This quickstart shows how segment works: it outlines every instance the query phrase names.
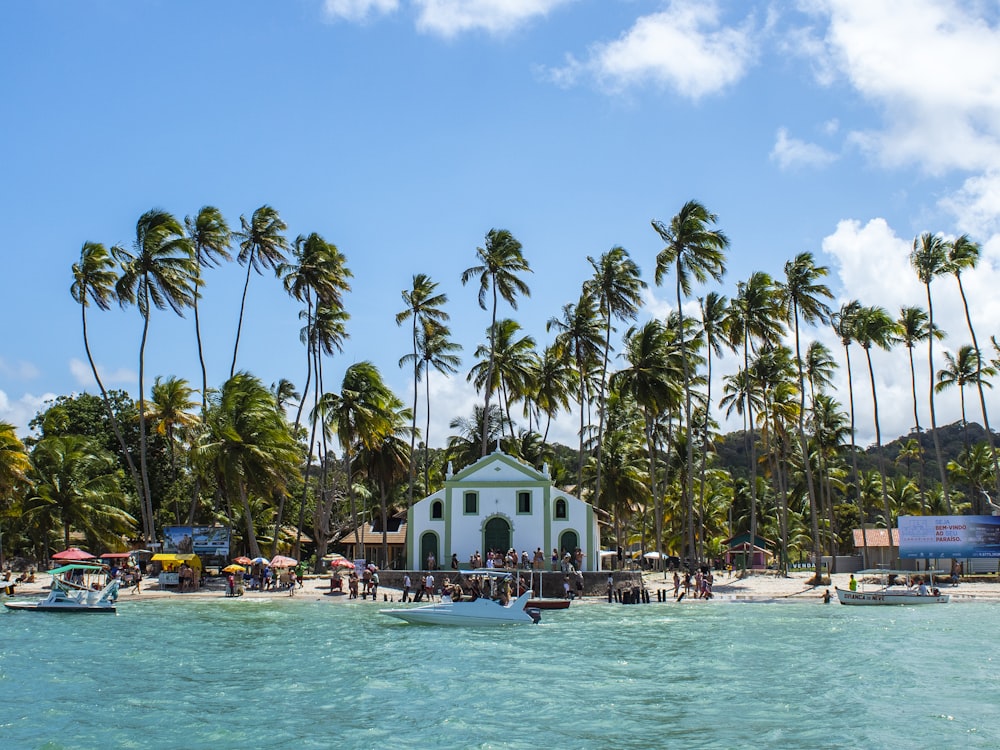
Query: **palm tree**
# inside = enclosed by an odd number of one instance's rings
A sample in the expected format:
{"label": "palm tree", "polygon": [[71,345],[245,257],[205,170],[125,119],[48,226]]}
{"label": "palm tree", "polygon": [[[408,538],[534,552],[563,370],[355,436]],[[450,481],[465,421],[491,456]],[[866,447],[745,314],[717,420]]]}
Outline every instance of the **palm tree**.
{"label": "palm tree", "polygon": [[672,354],[673,344],[670,331],[661,323],[654,319],[638,328],[630,328],[625,337],[623,354],[629,366],[612,374],[610,385],[613,390],[626,395],[638,405],[643,415],[650,492],[649,496],[655,505],[657,551],[662,551],[662,527],[663,521],[662,496],[658,493],[657,470],[656,427],[659,416],[678,404],[680,397],[676,382],[676,359]]}
{"label": "palm tree", "polygon": [[202,269],[218,266],[221,261],[231,261],[230,249],[232,234],[224,216],[218,208],[211,206],[203,206],[195,217],[188,216],[183,220],[195,252],[195,258],[199,271],[194,287],[193,308],[199,359],[202,373],[202,418],[207,407],[206,401],[208,388],[207,369],[205,364],[200,324],[198,301],[200,297],[199,287],[203,281]]}
{"label": "palm tree", "polygon": [[812,528],[815,571],[815,583],[819,583],[821,579],[821,554],[818,521],[819,514],[810,458],[810,453],[805,428],[805,372],[800,342],[800,318],[809,324],[827,323],[831,312],[829,306],[822,300],[833,298],[828,286],[819,282],[828,272],[827,266],[817,266],[812,253],[804,252],[785,264],[786,280],[780,291],[787,320],[793,323],[795,338],[795,355],[798,373],[799,403],[798,430],[812,518]]}
{"label": "palm tree", "polygon": [[141,216],[137,223],[134,253],[117,246],[112,252],[122,265],[122,274],[116,285],[116,294],[121,305],[136,303],[143,320],[143,326],[139,358],[140,469],[143,489],[145,535],[147,543],[155,539],[154,514],[147,468],[147,448],[144,380],[144,358],[152,305],[161,310],[169,306],[177,315],[183,315],[183,309],[193,305],[199,270],[191,240],[185,236],[183,226],[173,215],[159,209],[152,209]]}
{"label": "palm tree", "polygon": [[230,378],[234,375],[251,271],[255,270],[262,275],[264,267],[276,272],[285,259],[285,253],[288,249],[288,242],[282,233],[288,227],[273,207],[265,205],[254,211],[249,222],[245,216],[241,216],[241,231],[234,234],[240,243],[240,250],[237,259],[240,264],[247,266],[246,280],[242,294],[239,318],[230,373]]}
{"label": "palm tree", "polygon": [[[692,280],[704,284],[710,277],[719,282],[725,273],[725,251],[730,242],[722,231],[710,228],[718,222],[718,217],[696,201],[687,201],[667,225],[655,219],[651,225],[666,245],[657,256],[654,280],[658,287],[672,265],[675,274],[676,300],[679,319],[679,346],[683,369],[685,400],[685,428],[688,433],[686,466],[692,467],[694,437],[691,427],[691,395],[689,366],[684,331],[682,298],[691,295]],[[695,555],[694,545],[693,502],[690,470],[683,488],[683,495],[688,514],[688,544],[691,555]]]}
{"label": "palm tree", "polygon": [[258,378],[241,371],[225,382],[220,390],[211,396],[210,408],[207,414],[206,429],[195,451],[196,461],[203,466],[210,467],[227,496],[239,498],[242,504],[246,544],[251,556],[256,558],[260,553],[250,501],[250,495],[265,499],[286,491],[288,479],[298,470],[299,454],[296,442],[284,418],[277,409],[274,397]]}
{"label": "palm tree", "polygon": [[[195,392],[183,378],[171,377],[164,379],[156,375],[151,393],[150,416],[151,427],[156,433],[165,437],[168,443],[173,482],[177,482],[176,444],[178,440],[178,431],[182,432],[198,423],[198,418],[189,411],[194,408],[195,404],[191,397]],[[174,494],[175,523],[180,524],[180,512],[176,502],[176,494]]]}
{"label": "palm tree", "polygon": [[599,311],[604,322],[604,347],[598,397],[599,405],[599,422],[597,440],[595,494],[599,496],[601,491],[602,462],[601,457],[606,406],[607,376],[613,319],[635,320],[641,301],[641,291],[646,288],[646,283],[642,281],[640,269],[631,259],[625,249],[615,245],[596,262],[591,256],[586,257],[594,271],[593,277],[585,282],[585,289],[597,299]]}
{"label": "palm tree", "polygon": [[[462,350],[462,346],[452,341],[450,329],[432,319],[424,319],[418,334],[416,357],[419,361],[415,369],[415,375],[418,380],[423,376],[425,385],[426,423],[423,437],[424,449],[424,496],[429,495],[429,436],[431,411],[430,406],[430,390],[429,375],[432,368],[441,374],[455,374],[461,362],[460,356],[453,353]],[[406,355],[399,361],[402,367],[411,355]],[[408,498],[408,504],[412,504],[412,498]],[[415,431],[415,421],[411,429]],[[411,438],[411,451],[414,445]]]}
{"label": "palm tree", "polygon": [[[408,319],[412,324],[412,354],[410,358],[413,368],[413,398],[410,453],[411,458],[415,454],[416,426],[416,416],[418,396],[418,384],[422,370],[422,358],[418,356],[419,339],[419,329],[426,328],[425,324],[431,322],[441,325],[449,319],[449,315],[441,308],[447,301],[447,295],[437,293],[438,284],[425,274],[415,274],[412,279],[412,288],[401,292],[406,308],[396,315],[396,324],[401,325]],[[409,474],[408,505],[412,505],[415,474],[415,466],[411,460]],[[400,361],[400,368],[405,364],[403,357]]]}
{"label": "palm tree", "polygon": [[964,391],[967,385],[974,383],[981,389],[983,386],[990,387],[991,385],[983,376],[995,376],[996,370],[990,366],[983,367],[976,349],[971,345],[962,345],[954,357],[950,352],[945,352],[946,366],[938,371],[935,392],[940,392],[952,386],[959,386],[961,415],[966,448],[969,444]]}
{"label": "palm tree", "polygon": [[447,442],[447,455],[450,466],[453,461],[459,469],[472,464],[481,457],[480,439],[485,428],[490,444],[499,443],[503,436],[505,419],[503,410],[495,404],[490,407],[489,413],[485,412],[483,406],[474,405],[472,417],[455,417],[449,423],[449,428],[459,433],[450,435]]}
{"label": "palm tree", "polygon": [[5,421],[0,421],[0,497],[5,497],[9,495],[17,484],[26,480],[28,471],[30,467],[30,459],[21,440],[17,438],[15,426]]}
{"label": "palm tree", "polygon": [[388,499],[390,492],[406,475],[408,466],[412,466],[413,462],[405,438],[410,429],[405,422],[412,416],[400,400],[393,395],[383,406],[389,417],[384,433],[361,447],[359,458],[366,471],[367,476],[377,487],[380,500],[382,539],[382,553],[380,565],[384,567],[389,566],[387,538],[388,514]]}
{"label": "palm tree", "polygon": [[[461,279],[463,285],[475,278],[479,279],[478,302],[482,310],[486,310],[486,294],[492,291],[492,306],[490,332],[490,355],[488,371],[485,380],[486,386],[484,412],[490,413],[490,385],[493,381],[494,345],[493,335],[496,331],[496,320],[498,296],[507,301],[513,308],[517,310],[517,295],[530,296],[530,288],[517,274],[532,272],[522,253],[522,246],[507,229],[491,229],[486,235],[485,247],[477,247],[477,258],[481,264],[466,269],[462,274]],[[484,421],[481,445],[481,456],[487,455],[487,442],[486,425]]]}
{"label": "palm tree", "polygon": [[[708,412],[712,403],[712,355],[722,356],[723,350],[725,321],[728,314],[728,301],[726,297],[715,292],[710,292],[703,298],[699,298],[702,331],[707,351],[706,397],[705,428],[702,432],[701,459],[699,473],[699,507],[704,518],[709,431],[708,426]],[[700,536],[704,541],[704,528]]]}
{"label": "palm tree", "polygon": [[[122,451],[134,485],[137,498],[144,498],[142,481],[126,442],[90,349],[86,313],[91,301],[100,309],[107,311],[115,299],[115,286],[117,279],[114,258],[101,243],[85,242],[82,248],[80,261],[72,266],[74,281],[70,291],[74,300],[80,304],[84,345],[86,354],[116,438]],[[145,519],[145,505],[141,504],[143,518]]]}
{"label": "palm tree", "polygon": [[561,355],[560,346],[552,345],[546,347],[534,363],[531,378],[534,390],[534,404],[538,410],[546,415],[546,424],[542,439],[546,442],[552,419],[562,408],[568,411],[572,393],[576,386],[577,373],[567,358]]}
{"label": "palm tree", "polygon": [[595,298],[584,290],[578,302],[564,305],[562,309],[562,318],[551,318],[546,325],[546,331],[554,329],[558,331],[554,342],[563,355],[574,362],[578,379],[578,394],[577,399],[580,409],[578,483],[581,494],[583,487],[583,468],[585,457],[584,449],[588,398],[587,395],[592,384],[592,371],[599,360],[603,344],[600,324],[597,317]]}
{"label": "palm tree", "polygon": [[25,515],[38,517],[61,528],[64,546],[69,547],[71,530],[82,531],[96,541],[106,545],[120,543],[121,534],[134,530],[135,520],[121,507],[123,500],[118,481],[117,462],[113,455],[102,448],[91,438],[77,435],[43,437],[34,447],[31,454],[31,479],[34,491],[25,503]]}
{"label": "palm tree", "polygon": [[[965,234],[946,244],[948,267],[954,275],[958,285],[966,319],[976,356],[977,368],[982,367],[982,354],[972,322],[968,303],[961,277],[962,271],[976,268],[980,258],[981,249],[978,243],[974,242]],[[1000,460],[996,453],[993,434],[990,425],[983,387],[985,382],[981,372],[977,369],[975,380],[989,448],[993,457],[993,467],[996,480],[996,491],[1000,497]]]}
{"label": "palm tree", "polygon": [[485,387],[500,391],[502,403],[512,438],[514,437],[514,428],[510,411],[512,403],[524,399],[528,392],[531,380],[532,364],[535,357],[535,339],[528,335],[518,337],[522,327],[513,319],[504,319],[496,322],[496,331],[489,337],[493,342],[493,383],[487,384],[485,380],[488,368],[485,358],[489,358],[489,349],[481,344],[474,354],[480,361],[471,369],[467,379],[474,382],[477,388]]}
{"label": "palm tree", "polygon": [[847,383],[848,387],[850,424],[849,430],[850,438],[850,451],[855,492],[855,501],[860,515],[863,545],[866,560],[869,559],[865,521],[866,516],[860,484],[861,478],[857,461],[854,396],[853,395],[853,380],[850,353],[850,345],[857,341],[856,332],[856,321],[862,309],[860,302],[853,300],[842,305],[837,313],[832,316],[832,327],[844,346],[847,370]]}
{"label": "palm tree", "polygon": [[[924,457],[921,437],[922,433],[919,418],[918,401],[915,378],[914,345],[932,336],[927,313],[922,308],[915,306],[903,306],[900,310],[900,315],[896,322],[898,335],[907,348],[910,368],[914,420],[919,452],[919,462],[918,491],[922,508],[926,508],[925,497]],[[938,328],[934,328],[933,335],[941,341],[946,335]]]}
{"label": "palm tree", "polygon": [[[876,384],[871,356],[871,348],[875,346],[888,351],[898,341],[897,330],[894,320],[883,307],[861,307],[854,320],[855,325],[854,334],[855,338],[865,351],[869,372],[873,403],[873,415],[883,503],[887,520],[892,518],[887,495],[885,462],[882,448],[880,424]],[[890,558],[894,557],[890,524],[889,535]]]}
{"label": "palm tree", "polygon": [[347,367],[344,375],[340,393],[324,393],[320,400],[327,421],[334,429],[343,452],[347,483],[347,492],[355,535],[356,548],[361,545],[357,535],[359,526],[353,486],[353,461],[357,451],[374,447],[382,438],[393,431],[396,417],[395,410],[398,400],[385,383],[375,365],[366,360]]}
{"label": "palm tree", "polygon": [[[946,248],[943,240],[940,236],[926,232],[914,239],[910,258],[910,262],[920,281],[925,285],[928,307],[928,327],[931,332],[935,330],[933,305],[931,291],[931,284],[934,278],[949,271]],[[946,466],[942,456],[936,422],[935,395],[935,372],[933,352],[934,336],[928,336],[929,398],[931,426],[936,458],[939,466],[943,497],[950,513],[950,498]]]}
{"label": "palm tree", "polygon": [[725,324],[730,344],[733,348],[742,347],[743,355],[743,378],[735,392],[743,395],[744,404],[741,410],[745,420],[744,435],[749,428],[748,448],[750,479],[749,483],[750,499],[750,524],[751,544],[755,544],[757,535],[757,468],[756,443],[753,412],[753,384],[750,378],[750,351],[759,344],[777,342],[782,332],[780,321],[777,291],[774,281],[766,272],[753,272],[746,282],[738,282],[737,294],[729,306],[729,315]]}

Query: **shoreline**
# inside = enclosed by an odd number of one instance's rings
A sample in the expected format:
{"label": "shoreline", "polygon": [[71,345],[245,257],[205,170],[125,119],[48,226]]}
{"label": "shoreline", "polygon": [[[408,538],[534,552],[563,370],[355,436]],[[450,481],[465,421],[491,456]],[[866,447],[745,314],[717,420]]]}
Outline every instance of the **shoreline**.
{"label": "shoreline", "polygon": [[[848,588],[849,573],[833,574],[829,585],[811,585],[807,582],[812,576],[812,571],[792,571],[786,577],[767,573],[749,575],[745,578],[729,577],[723,572],[716,576],[711,600],[698,599],[690,594],[678,602],[674,600],[672,574],[659,572],[643,573],[643,582],[650,595],[651,603],[684,604],[734,601],[749,602],[769,602],[777,600],[802,601],[820,601],[827,588],[835,597],[835,587]],[[210,584],[194,592],[181,592],[160,588],[155,578],[144,579],[141,594],[122,587],[119,592],[118,602],[153,600],[194,600],[201,601],[218,599],[273,600],[303,600],[328,601],[333,604],[350,601],[363,604],[400,604],[402,590],[383,586],[379,588],[377,599],[349,599],[348,592],[330,594],[328,577],[306,577],[302,588],[297,589],[294,596],[283,590],[265,592],[247,591],[240,597],[226,597],[224,579],[212,579]],[[952,595],[952,602],[981,601],[1000,601],[1000,581],[984,581],[976,579],[953,586],[949,583],[939,583],[940,591]],[[50,575],[36,573],[36,582],[29,584],[17,584],[12,598],[43,597],[49,592]],[[574,605],[608,603],[605,595],[588,595],[574,601]],[[659,591],[665,591],[665,602],[656,602]]]}

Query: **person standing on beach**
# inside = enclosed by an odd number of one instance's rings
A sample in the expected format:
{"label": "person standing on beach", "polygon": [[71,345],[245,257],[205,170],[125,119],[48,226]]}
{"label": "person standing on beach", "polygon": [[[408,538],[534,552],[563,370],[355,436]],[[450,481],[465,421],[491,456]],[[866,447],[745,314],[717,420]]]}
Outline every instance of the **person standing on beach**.
{"label": "person standing on beach", "polygon": [[408,573],[404,573],[403,582],[403,595],[401,601],[405,603],[409,601],[409,595],[411,587],[411,581],[410,577]]}
{"label": "person standing on beach", "polygon": [[429,602],[433,602],[434,584],[434,578],[432,574],[427,574],[424,585],[424,592]]}
{"label": "person standing on beach", "polygon": [[674,596],[675,600],[679,595],[680,591],[681,580],[679,574],[676,569],[673,574],[673,578]]}

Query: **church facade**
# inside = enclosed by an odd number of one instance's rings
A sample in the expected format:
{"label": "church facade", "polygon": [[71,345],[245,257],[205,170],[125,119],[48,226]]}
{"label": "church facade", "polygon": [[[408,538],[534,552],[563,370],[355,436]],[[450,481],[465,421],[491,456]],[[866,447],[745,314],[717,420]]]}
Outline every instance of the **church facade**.
{"label": "church facade", "polygon": [[500,451],[495,451],[455,474],[449,465],[443,489],[413,504],[407,515],[407,566],[413,570],[425,569],[430,555],[441,569],[448,569],[452,555],[456,555],[463,569],[468,569],[470,557],[478,551],[485,559],[488,550],[526,552],[531,559],[536,549],[543,550],[547,567],[553,548],[561,556],[583,550],[583,571],[597,571],[600,565],[600,538],[597,518],[592,505],[554,487],[546,465],[541,472]]}

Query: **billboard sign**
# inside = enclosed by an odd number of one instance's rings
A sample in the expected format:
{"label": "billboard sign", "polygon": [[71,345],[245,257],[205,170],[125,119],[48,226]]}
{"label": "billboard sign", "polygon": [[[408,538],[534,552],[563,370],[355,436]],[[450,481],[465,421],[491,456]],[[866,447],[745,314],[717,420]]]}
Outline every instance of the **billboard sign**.
{"label": "billboard sign", "polygon": [[1000,516],[902,516],[898,518],[900,557],[908,559],[964,558],[1000,558]]}
{"label": "billboard sign", "polygon": [[218,526],[168,526],[163,529],[164,537],[163,552],[168,553],[184,554],[193,553],[203,557],[209,556],[228,557],[230,548],[230,528]]}

